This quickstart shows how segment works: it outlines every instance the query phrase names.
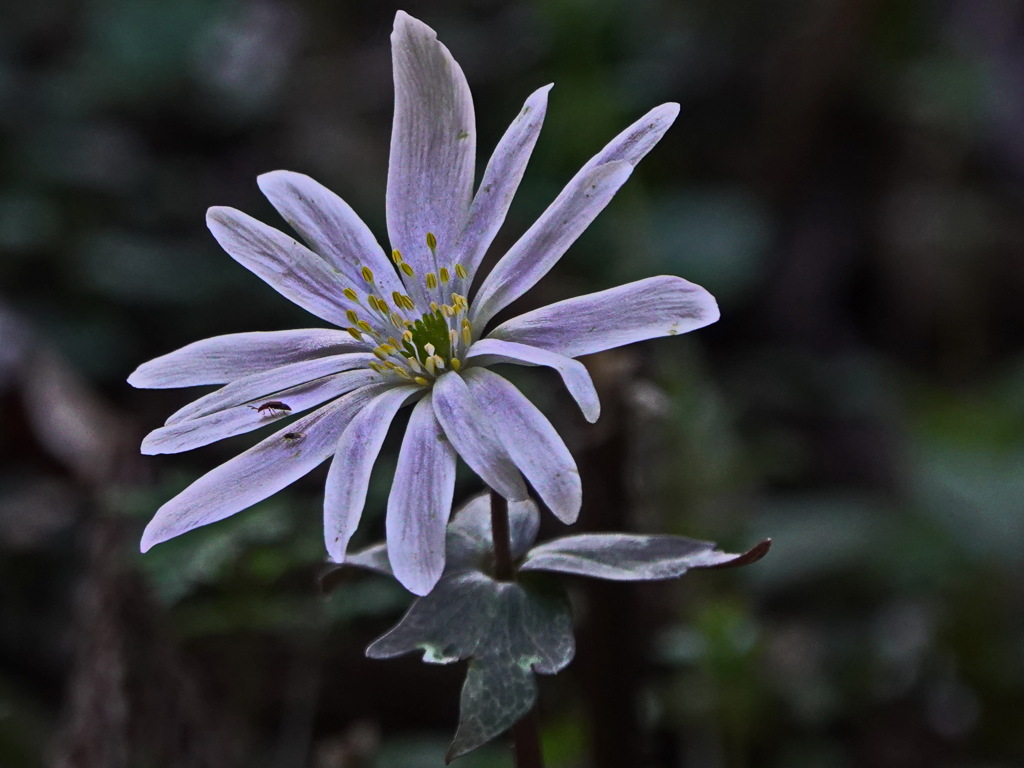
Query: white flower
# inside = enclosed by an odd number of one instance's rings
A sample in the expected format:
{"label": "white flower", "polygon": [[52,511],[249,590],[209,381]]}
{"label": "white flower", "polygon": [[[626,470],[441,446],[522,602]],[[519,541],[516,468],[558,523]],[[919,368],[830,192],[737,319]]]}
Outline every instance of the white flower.
{"label": "white flower", "polygon": [[630,126],[584,166],[536,222],[500,260],[468,301],[476,272],[506,214],[540,130],[550,85],[535,92],[502,138],[473,194],[476,129],[471,95],[461,69],[428,26],[399,11],[392,38],[396,98],[386,202],[390,257],[347,203],[305,175],[278,170],[259,177],[260,189],[308,246],[232,208],[212,207],[206,221],[227,253],[289,299],[336,328],[232,334],[199,341],[140,366],[128,380],[139,388],[226,385],[178,411],[142,442],[144,454],[172,453],[195,448],[306,411],[310,412],[204,476],[160,508],[142,536],[142,550],[194,528],[231,516],[289,485],[333,455],[325,491],[325,539],[330,556],[340,563],[363,510],[371,468],[397,410],[415,402],[400,452],[386,516],[388,550],[396,577],[413,592],[427,594],[443,572],[446,525],[452,505],[456,456],[461,456],[486,484],[512,501],[528,498],[527,482],[560,520],[571,524],[579,513],[582,491],[574,460],[549,422],[512,384],[488,369],[496,362],[549,367],[557,371],[589,421],[597,420],[600,404],[586,368],[573,358],[645,339],[691,331],[719,318],[715,300],[703,289],[677,277],[655,277],[529,311],[485,333],[488,321],[542,278],[608,202],[676,118],[678,105],[661,105]]}

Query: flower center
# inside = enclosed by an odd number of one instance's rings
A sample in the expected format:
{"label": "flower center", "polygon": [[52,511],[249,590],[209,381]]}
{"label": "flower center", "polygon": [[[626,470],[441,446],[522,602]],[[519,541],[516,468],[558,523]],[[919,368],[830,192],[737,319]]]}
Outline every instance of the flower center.
{"label": "flower center", "polygon": [[[467,280],[467,272],[460,264],[438,268],[437,272],[428,272],[420,283],[414,270],[396,249],[391,254],[406,293],[393,290],[390,303],[375,292],[378,287],[372,271],[366,266],[361,267],[361,274],[369,289],[364,297],[351,288],[345,288],[344,295],[351,305],[346,310],[346,315],[352,325],[346,329],[355,339],[376,343],[372,353],[379,359],[368,366],[382,375],[395,375],[426,388],[448,368],[457,371],[461,368],[461,359],[473,340],[472,326],[467,318],[468,302],[464,296],[451,289]],[[432,233],[427,233],[426,242],[436,263],[437,240]],[[457,279],[452,286],[453,273]]]}

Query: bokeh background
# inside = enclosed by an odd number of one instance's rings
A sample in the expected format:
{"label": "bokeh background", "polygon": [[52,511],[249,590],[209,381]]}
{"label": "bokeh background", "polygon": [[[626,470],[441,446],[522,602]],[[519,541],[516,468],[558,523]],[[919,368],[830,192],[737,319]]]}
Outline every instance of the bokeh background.
{"label": "bokeh background", "polygon": [[[620,129],[658,102],[681,102],[679,121],[562,263],[517,306],[521,309],[658,273],[681,274],[718,296],[723,320],[687,337],[654,341],[588,359],[606,409],[597,426],[586,425],[549,374],[510,371],[565,434],[585,476],[584,529],[672,532],[716,541],[735,552],[768,535],[776,542],[767,560],[741,571],[696,573],[670,584],[571,587],[580,627],[578,660],[561,676],[542,681],[542,722],[550,767],[1005,768],[1024,764],[1024,6],[1009,0],[413,0],[401,6],[434,27],[462,65],[475,92],[482,162],[530,91],[554,81],[548,117],[533,160],[494,252],[514,241],[578,167]],[[456,721],[461,669],[362,659],[363,647],[399,617],[410,596],[374,575],[346,574],[324,595],[320,508],[324,469],[252,510],[139,556],[137,538],[153,510],[194,478],[253,442],[251,435],[180,456],[138,457],[138,440],[193,394],[130,390],[124,379],[138,363],[208,335],[316,324],[224,255],[203,226],[208,205],[230,205],[277,223],[254,178],[277,167],[306,172],[340,193],[384,240],[383,208],[392,96],[388,36],[396,4],[388,0],[38,0],[4,5],[0,19],[0,758],[2,768],[392,768],[439,765]],[[359,541],[378,538],[396,446],[389,443],[378,466]],[[461,761],[468,768],[511,764],[501,743]],[[463,475],[460,498],[479,487]]]}

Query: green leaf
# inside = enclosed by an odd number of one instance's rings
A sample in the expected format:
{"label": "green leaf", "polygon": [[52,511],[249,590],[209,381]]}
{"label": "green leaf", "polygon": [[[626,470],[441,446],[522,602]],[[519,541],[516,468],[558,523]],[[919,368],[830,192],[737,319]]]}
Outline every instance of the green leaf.
{"label": "green leaf", "polygon": [[742,566],[760,560],[770,549],[770,540],[763,541],[745,553],[734,554],[717,551],[715,543],[668,535],[593,534],[586,534],[553,540],[532,549],[520,567],[521,571],[552,571],[619,581],[634,581],[668,579],[680,576],[689,570]]}
{"label": "green leaf", "polygon": [[563,593],[546,593],[534,584],[496,581],[480,571],[455,571],[443,578],[429,595],[416,600],[397,626],[369,646],[366,653],[371,658],[390,658],[421,649],[425,663],[445,664],[470,658],[466,680],[462,691],[459,728],[447,756],[448,761],[472,751],[509,728],[530,710],[536,699],[535,673],[553,674],[564,668],[575,654],[571,611]]}

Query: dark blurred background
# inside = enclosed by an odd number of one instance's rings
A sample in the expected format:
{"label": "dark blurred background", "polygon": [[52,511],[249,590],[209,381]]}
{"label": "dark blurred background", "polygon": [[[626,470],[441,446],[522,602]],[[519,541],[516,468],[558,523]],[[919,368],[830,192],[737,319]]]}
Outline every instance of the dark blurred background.
{"label": "dark blurred background", "polygon": [[[717,541],[734,552],[770,535],[776,544],[767,559],[743,571],[695,573],[671,584],[601,587],[571,584],[580,627],[578,660],[560,677],[541,681],[544,740],[551,768],[745,768],[1000,768],[1024,764],[1024,257],[1024,4],[1010,0],[412,0],[401,7],[432,25],[463,66],[476,97],[482,163],[530,91],[554,81],[546,126],[493,256],[512,243],[587,158],[642,112],[665,100],[682,103],[680,119],[607,210],[519,309],[659,273],[684,275],[718,296],[723,320],[690,336],[655,341],[589,358],[606,413],[589,427],[545,372],[509,371],[564,433],[585,475],[584,529],[672,532]],[[278,167],[308,173],[341,194],[381,237],[392,103],[389,40],[396,3],[310,0],[39,0],[4,4],[0,19],[0,759],[2,768],[398,768],[439,765],[456,721],[461,669],[363,660],[363,647],[398,618],[410,597],[380,577],[349,574],[322,595],[321,471],[253,509],[139,556],[137,538],[154,509],[193,479],[254,442],[250,435],[180,456],[138,457],[137,441],[194,393],[130,390],[124,379],[139,362],[212,334],[318,325],[224,255],[203,226],[208,205],[231,205],[279,225],[254,179]],[[378,466],[359,541],[378,538],[397,445],[389,443]],[[460,761],[467,768],[511,765],[503,744]],[[459,497],[478,488],[466,474]]]}

